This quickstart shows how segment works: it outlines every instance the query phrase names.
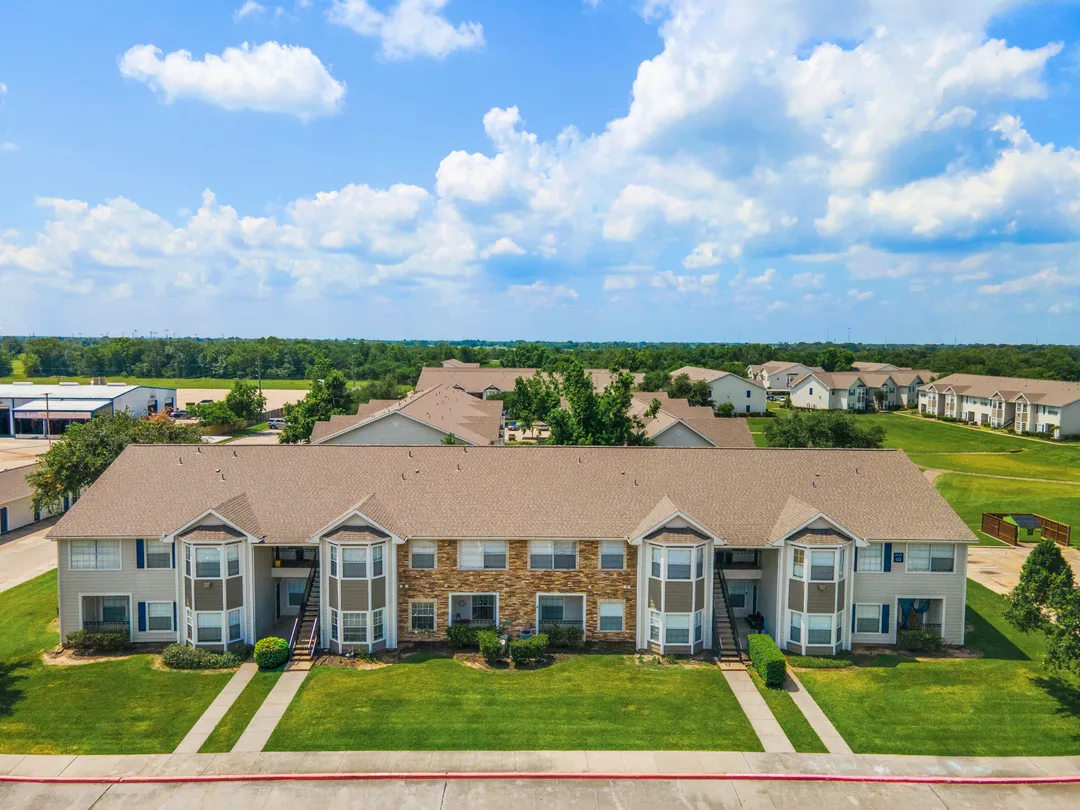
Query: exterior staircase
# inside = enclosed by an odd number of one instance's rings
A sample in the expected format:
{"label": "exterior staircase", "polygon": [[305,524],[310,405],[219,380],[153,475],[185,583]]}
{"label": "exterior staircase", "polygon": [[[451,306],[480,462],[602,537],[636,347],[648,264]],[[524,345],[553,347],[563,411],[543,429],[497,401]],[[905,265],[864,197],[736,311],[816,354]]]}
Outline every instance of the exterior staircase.
{"label": "exterior staircase", "polygon": [[714,651],[718,660],[722,662],[743,662],[743,653],[737,639],[734,618],[729,608],[726,591],[726,584],[721,567],[717,566],[714,575],[713,600],[713,631]]}
{"label": "exterior staircase", "polygon": [[318,621],[320,601],[320,579],[318,566],[313,568],[308,582],[304,600],[299,613],[290,642],[290,658],[294,663],[311,663],[315,658],[319,642],[318,635]]}

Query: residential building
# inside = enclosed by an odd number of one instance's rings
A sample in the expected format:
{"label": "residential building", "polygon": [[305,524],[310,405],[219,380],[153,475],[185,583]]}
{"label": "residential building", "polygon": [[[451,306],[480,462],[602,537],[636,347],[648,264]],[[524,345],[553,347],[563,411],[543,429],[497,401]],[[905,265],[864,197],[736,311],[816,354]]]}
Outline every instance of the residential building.
{"label": "residential building", "polygon": [[[59,513],[47,510],[43,512],[34,508],[33,501],[34,490],[26,479],[28,475],[37,468],[37,463],[28,464],[4,469],[0,469],[0,535],[35,523]],[[70,506],[71,502],[70,498],[65,498],[62,508],[65,512]]]}
{"label": "residential building", "polygon": [[[892,643],[901,627],[926,626],[952,644],[963,643],[967,545],[976,539],[903,452],[887,450],[552,447],[224,446],[130,445],[48,534],[57,542],[60,637],[80,628],[126,630],[135,642],[179,641],[211,648],[274,634],[288,638],[298,610],[315,625],[314,641],[323,649],[375,651],[443,637],[451,624],[492,625],[513,636],[559,625],[582,628],[586,641],[609,640],[664,654],[685,654],[713,647],[717,629],[750,613],[760,614],[766,631],[790,651],[829,655],[861,642]],[[729,582],[728,609],[713,611],[714,583]],[[314,577],[319,577],[318,600],[303,600]]]}
{"label": "residential building", "polygon": [[1080,383],[964,374],[951,374],[919,388],[919,412],[941,417],[948,417],[976,424],[997,427],[1011,427],[1017,432],[1033,432],[1059,436],[1080,434]]}
{"label": "residential building", "polygon": [[85,422],[95,416],[126,411],[137,417],[143,417],[176,406],[176,389],[102,382],[89,385],[62,382],[55,385],[42,385],[26,382],[0,383],[0,437],[33,438],[61,435],[71,423]]}
{"label": "residential building", "polygon": [[479,368],[481,364],[477,362],[471,363],[467,363],[454,358],[444,360],[441,364],[443,368],[454,368],[458,369],[465,368]]}
{"label": "residential building", "polygon": [[[634,392],[630,413],[641,419],[645,425],[645,432],[657,447],[702,447],[751,448],[755,446],[746,419],[717,417],[711,407],[690,406],[686,400],[671,399],[665,392]],[[653,416],[646,415],[654,399],[660,402],[660,408]]]}
{"label": "residential building", "polygon": [[747,378],[761,383],[767,390],[775,392],[787,392],[795,379],[813,371],[821,371],[821,369],[804,365],[799,363],[784,361],[769,361],[763,364],[746,366]]}
{"label": "residential building", "polygon": [[888,372],[900,370],[899,366],[889,363],[862,361],[857,361],[851,364],[851,370],[858,372]]}
{"label": "residential building", "polygon": [[906,369],[898,369],[889,371],[865,372],[829,372],[815,371],[798,378],[791,385],[790,396],[792,407],[805,409],[888,410],[905,407],[916,399],[919,385],[932,378],[931,372]]}
{"label": "residential building", "polygon": [[714,407],[718,407],[725,403],[731,403],[737,413],[764,413],[766,409],[766,385],[756,380],[742,377],[737,374],[698,367],[684,366],[670,373],[672,378],[685,374],[693,381],[706,381],[709,385]]}
{"label": "residential building", "polygon": [[356,414],[335,416],[315,424],[310,439],[312,444],[342,444],[423,445],[440,444],[452,435],[458,443],[472,445],[491,445],[501,443],[503,402],[481,400],[457,388],[443,384],[429,389],[419,390],[400,400],[374,400],[360,406]]}
{"label": "residential building", "polygon": [[[493,395],[513,391],[517,377],[533,377],[539,370],[532,368],[503,368],[423,367],[417,383],[417,390],[425,390],[440,385],[446,385],[458,388],[476,397],[486,399]],[[599,390],[604,388],[612,379],[612,372],[602,369],[590,369],[586,372],[591,375],[595,387]],[[639,382],[644,375],[634,373],[635,381]]]}

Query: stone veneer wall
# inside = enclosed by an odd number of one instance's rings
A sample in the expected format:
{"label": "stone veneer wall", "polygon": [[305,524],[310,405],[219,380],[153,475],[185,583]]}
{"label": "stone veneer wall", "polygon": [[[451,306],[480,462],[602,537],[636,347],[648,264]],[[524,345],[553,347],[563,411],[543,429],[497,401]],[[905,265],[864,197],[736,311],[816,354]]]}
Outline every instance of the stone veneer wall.
{"label": "stone veneer wall", "polygon": [[[511,540],[508,544],[508,570],[458,570],[457,541],[441,540],[437,543],[437,560],[435,570],[415,570],[409,567],[409,543],[397,546],[399,642],[445,639],[448,622],[448,597],[450,593],[499,593],[499,621],[509,621],[511,632],[516,635],[528,622],[537,623],[536,594],[541,593],[586,594],[586,641],[634,642],[636,622],[636,588],[637,548],[626,544],[625,569],[620,571],[599,570],[599,541],[578,541],[578,569],[570,571],[529,570],[528,540]],[[436,629],[434,634],[414,633],[409,628],[409,601],[425,599],[436,601]],[[598,600],[623,600],[624,604],[624,632],[599,632]]]}

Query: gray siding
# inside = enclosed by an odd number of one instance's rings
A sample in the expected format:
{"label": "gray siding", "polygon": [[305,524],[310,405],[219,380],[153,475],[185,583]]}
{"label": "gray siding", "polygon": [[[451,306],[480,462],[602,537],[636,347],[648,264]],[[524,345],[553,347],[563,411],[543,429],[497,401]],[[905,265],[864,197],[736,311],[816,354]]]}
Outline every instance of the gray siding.
{"label": "gray siding", "polygon": [[758,610],[764,615],[766,632],[776,639],[782,638],[779,628],[780,617],[775,615],[777,607],[777,567],[779,563],[779,551],[771,549],[767,550],[762,549],[760,554],[761,566],[761,578],[757,581],[758,589]]}
{"label": "gray siding", "polygon": [[676,582],[668,581],[666,585],[665,605],[664,612],[688,613],[693,611],[693,585],[689,582]]}
{"label": "gray siding", "polygon": [[810,583],[808,590],[807,613],[836,613],[836,586],[832,583]]}
{"label": "gray siding", "polygon": [[330,608],[337,609],[339,605],[338,594],[338,590],[339,580],[336,578],[330,578],[328,581],[328,604]]}
{"label": "gray siding", "polygon": [[243,603],[243,577],[239,576],[226,579],[226,609],[232,609],[241,607]]}
{"label": "gray siding", "polygon": [[799,612],[802,612],[804,608],[804,583],[800,580],[790,579],[788,588],[789,592],[788,609]]}
{"label": "gray siding", "polygon": [[648,597],[650,609],[657,610],[662,610],[662,585],[661,581],[650,577],[648,587]]}
{"label": "gray siding", "polygon": [[184,606],[191,609],[192,603],[192,582],[190,578],[184,577]]}
{"label": "gray siding", "polygon": [[664,652],[665,655],[692,655],[692,649],[691,645],[665,645]]}
{"label": "gray siding", "polygon": [[256,639],[260,639],[269,634],[276,619],[277,611],[277,581],[272,575],[273,568],[272,564],[273,552],[272,548],[255,546],[253,550],[253,581],[255,628]]}
{"label": "gray siding", "polygon": [[371,580],[371,609],[385,608],[386,604],[386,577],[379,577]]}
{"label": "gray siding", "polygon": [[834,653],[833,647],[829,646],[807,646],[806,651],[806,655],[811,656],[832,656]]}
{"label": "gray siding", "polygon": [[199,611],[219,611],[223,609],[223,588],[221,580],[197,580],[194,584],[194,610]]}
{"label": "gray siding", "polygon": [[376,652],[381,651],[386,649],[386,644],[385,639],[373,643],[371,647],[372,652]]}
{"label": "gray siding", "polygon": [[403,416],[391,414],[386,417],[327,441],[326,444],[345,445],[440,445],[445,433],[434,428]]}
{"label": "gray siding", "polygon": [[[838,581],[837,586],[837,609],[842,609],[845,601],[846,585],[846,579]],[[848,554],[851,553],[849,549]]]}
{"label": "gray siding", "polygon": [[340,584],[341,611],[368,611],[368,581],[343,579]]}
{"label": "gray siding", "polygon": [[703,578],[695,581],[695,604],[697,609],[703,609],[705,605],[705,578]]}
{"label": "gray siding", "polygon": [[653,438],[657,447],[710,447],[714,446],[712,442],[707,440],[697,433],[681,423],[676,423]]}

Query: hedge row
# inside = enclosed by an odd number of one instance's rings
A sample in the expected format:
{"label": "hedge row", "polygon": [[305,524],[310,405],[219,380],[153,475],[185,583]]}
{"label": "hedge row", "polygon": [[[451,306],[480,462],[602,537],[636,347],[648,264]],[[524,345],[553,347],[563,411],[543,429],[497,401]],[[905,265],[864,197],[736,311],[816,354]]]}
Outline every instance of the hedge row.
{"label": "hedge row", "polygon": [[238,652],[216,652],[204,648],[194,647],[184,644],[174,643],[165,648],[162,654],[162,662],[171,669],[190,670],[234,668],[240,665],[246,657]]}
{"label": "hedge row", "polygon": [[764,680],[767,687],[774,689],[782,688],[786,678],[786,660],[784,655],[770,636],[763,634],[750,634],[748,638],[748,651],[752,664]]}
{"label": "hedge row", "polygon": [[130,646],[130,641],[127,633],[113,632],[93,632],[81,630],[68,632],[65,645],[80,654],[87,654],[95,652],[115,652]]}

